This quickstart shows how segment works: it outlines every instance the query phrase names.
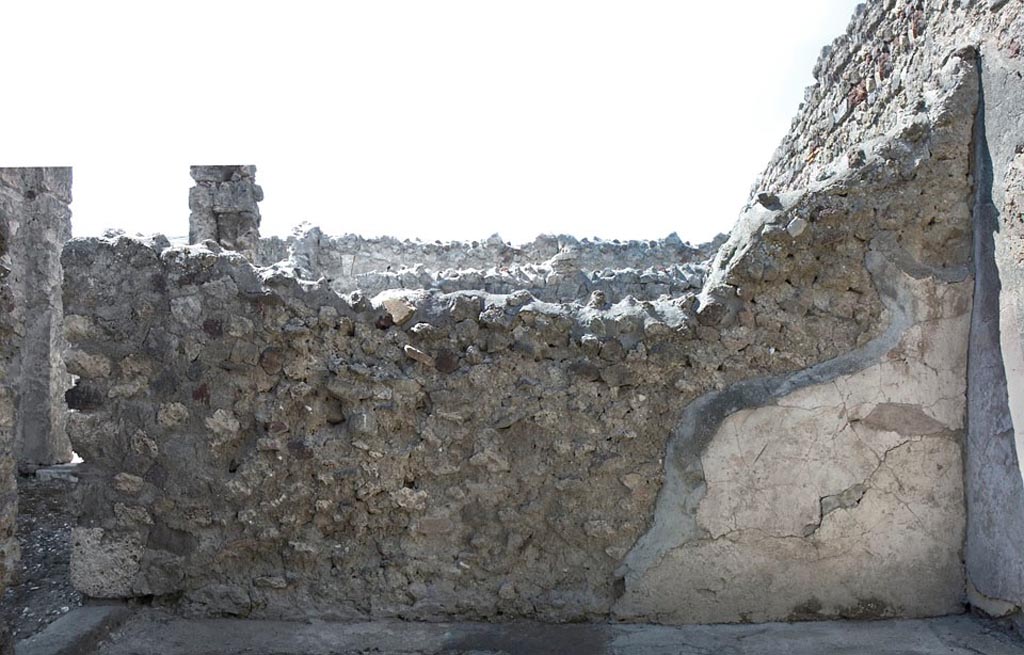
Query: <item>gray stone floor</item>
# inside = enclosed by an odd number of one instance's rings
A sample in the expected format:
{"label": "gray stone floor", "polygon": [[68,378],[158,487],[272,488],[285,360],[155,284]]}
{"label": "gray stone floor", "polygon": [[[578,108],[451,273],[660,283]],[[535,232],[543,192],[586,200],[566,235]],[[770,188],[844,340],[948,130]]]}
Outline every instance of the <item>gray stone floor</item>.
{"label": "gray stone floor", "polygon": [[[433,624],[386,621],[352,624],[230,620],[188,620],[154,611],[136,611],[126,618],[124,608],[113,608],[123,622],[97,647],[76,646],[66,640],[75,630],[75,611],[53,625],[64,632],[64,647],[44,634],[19,645],[18,655],[38,655],[42,653],[95,653],[99,655],[294,655],[405,654],[544,655],[549,654],[652,655],[1024,655],[1024,643],[998,624],[965,615],[925,620],[667,627],[644,625],[546,625],[533,623],[481,624],[461,623]],[[94,629],[100,613],[94,608],[82,608],[80,618]]]}

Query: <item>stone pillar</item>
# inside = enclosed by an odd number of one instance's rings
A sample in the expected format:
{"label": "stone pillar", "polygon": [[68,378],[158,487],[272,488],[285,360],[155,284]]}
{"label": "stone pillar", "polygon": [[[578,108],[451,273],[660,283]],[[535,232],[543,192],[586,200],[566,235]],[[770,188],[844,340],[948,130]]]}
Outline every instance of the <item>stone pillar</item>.
{"label": "stone pillar", "polygon": [[[0,597],[2,597],[19,555],[15,532],[15,518],[17,507],[16,481],[15,477],[14,436],[15,396],[8,376],[14,354],[15,335],[18,331],[14,326],[13,295],[10,283],[12,264],[10,260],[10,245],[11,227],[8,212],[0,212]],[[9,655],[14,652],[8,625],[0,624],[0,655]],[[4,197],[0,194],[0,203],[4,202]]]}
{"label": "stone pillar", "polygon": [[70,462],[72,457],[71,445],[66,432],[66,407],[63,395],[71,383],[63,362],[64,351],[61,250],[71,235],[70,211],[72,174],[70,168],[0,168],[0,219],[9,231],[10,284],[19,321],[20,355],[14,359],[8,375],[15,392],[16,420],[14,427],[14,450],[19,467],[31,470],[35,467]]}
{"label": "stone pillar", "polygon": [[260,214],[257,203],[263,199],[262,189],[255,183],[255,166],[226,165],[222,166],[192,166],[190,172],[196,183],[190,192],[189,201],[190,211],[190,243],[195,244],[207,240],[212,240],[229,250],[240,252],[251,260],[255,260],[259,239]]}
{"label": "stone pillar", "polygon": [[[71,170],[64,168],[0,169],[0,597],[13,573],[19,554],[15,528],[17,498],[15,473],[17,464],[26,453],[34,462],[51,463],[70,460],[71,452],[64,428],[63,385],[67,375],[61,363],[63,338],[61,249],[70,232],[70,202]],[[13,644],[8,625],[0,625],[0,655],[13,654]],[[37,411],[26,411],[32,405]]]}

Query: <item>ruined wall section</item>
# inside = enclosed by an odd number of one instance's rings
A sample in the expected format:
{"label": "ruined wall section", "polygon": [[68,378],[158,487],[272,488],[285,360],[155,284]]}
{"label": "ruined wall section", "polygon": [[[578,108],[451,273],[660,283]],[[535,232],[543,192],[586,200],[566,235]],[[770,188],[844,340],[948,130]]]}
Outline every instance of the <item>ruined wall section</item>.
{"label": "ruined wall section", "polygon": [[[1024,573],[1019,545],[1024,538],[1024,488],[1021,481],[1019,447],[1013,420],[1017,399],[1024,397],[1015,373],[1024,370],[1020,344],[1020,258],[1015,254],[1020,235],[1013,217],[1015,151],[1024,140],[1021,52],[1024,47],[1024,6],[1015,0],[911,2],[884,0],[860,6],[846,34],[824,50],[815,70],[816,85],[810,88],[791,130],[755,187],[750,208],[779,206],[794,188],[826,185],[858,168],[886,141],[880,137],[907,120],[925,123],[935,107],[949,97],[949,77],[940,75],[953,53],[971,47],[979,53],[980,100],[969,159],[972,166],[971,195],[976,286],[971,325],[967,396],[965,483],[968,518],[965,559],[969,602],[995,615],[1019,613],[1024,592]],[[803,230],[803,220],[787,225],[790,230]],[[938,156],[954,159],[962,157],[956,150]]]}
{"label": "ruined wall section", "polygon": [[0,170],[0,213],[12,228],[10,235],[10,281],[19,323],[20,353],[8,373],[16,389],[17,421],[15,428],[15,447],[19,465],[26,468],[70,462],[72,454],[65,427],[67,410],[62,397],[71,384],[63,362],[64,349],[62,291],[63,275],[59,254],[70,236],[71,168],[8,168]]}
{"label": "ruined wall section", "polygon": [[256,258],[260,243],[259,228],[261,218],[257,203],[263,199],[262,189],[255,182],[256,166],[191,166],[190,173],[196,183],[189,195],[190,220],[189,243],[195,244],[210,240],[229,250],[240,252],[252,260]]}
{"label": "ruined wall section", "polygon": [[754,188],[754,192],[776,193],[807,187],[857,167],[867,154],[865,146],[890,131],[907,116],[919,115],[948,91],[936,75],[957,47],[979,45],[986,34],[999,30],[1007,16],[1019,15],[1019,0],[871,0],[859,6],[844,35],[825,47],[814,69],[815,84],[806,90],[804,102],[789,131]]}
{"label": "ruined wall section", "polygon": [[[783,450],[760,460],[779,474],[786,450],[815,453],[795,490],[758,499],[790,525],[799,523],[806,550],[854,548],[834,572],[854,578],[873,565],[878,573],[823,599],[809,576],[782,590],[758,619],[838,615],[857,607],[858,616],[927,615],[955,608],[962,594],[960,477],[931,475],[939,467],[958,470],[963,351],[952,348],[963,328],[969,240],[967,152],[972,128],[948,115],[972,117],[978,91],[972,57],[955,56],[944,69],[951,92],[922,126],[903,125],[857,170],[836,183],[784,198],[780,210],[755,209],[720,255],[702,292],[664,299],[549,303],[524,290],[506,294],[412,290],[370,302],[365,295],[339,296],[326,281],[310,285],[274,269],[259,271],[238,255],[125,239],[73,240],[64,253],[70,368],[81,379],[68,398],[76,409],[71,436],[88,464],[81,475],[82,517],[74,536],[72,580],[87,595],[104,597],[161,596],[204,614],[352,617],[606,619],[741,621],[756,616],[700,592],[681,600],[658,591],[652,580],[693,579],[657,562],[713,529],[702,514],[738,493],[715,481],[760,484],[745,458],[721,453],[739,431],[718,425],[736,411],[769,406],[788,394],[891,362],[908,381],[904,394],[821,401],[838,413],[855,411],[872,426],[867,447],[848,435],[828,451],[834,427],[813,425],[777,437]],[[821,497],[848,498],[859,483],[865,486],[863,514],[877,532],[835,531],[821,511]],[[789,534],[768,542],[739,588],[757,594],[766,576],[783,575],[803,561],[786,550]],[[909,485],[930,484],[931,495],[896,495],[890,481],[872,477],[870,450],[891,447],[903,449],[884,460]],[[878,535],[912,534],[916,543],[880,563],[866,559]],[[705,557],[705,575],[728,577],[730,558]],[[910,416],[913,434],[882,435]],[[749,383],[764,393],[731,393]],[[944,371],[917,384],[918,372]],[[908,512],[927,518],[910,526]],[[697,416],[701,431],[684,429]],[[823,527],[803,535],[816,518]]]}
{"label": "ruined wall section", "polygon": [[314,281],[324,276],[336,291],[343,294],[357,290],[370,297],[393,289],[433,289],[447,293],[468,290],[505,294],[528,289],[536,298],[550,302],[586,301],[595,290],[603,294],[609,302],[617,302],[628,295],[641,300],[680,296],[703,285],[707,263],[725,237],[697,247],[683,242],[674,234],[662,240],[620,242],[547,235],[516,247],[502,241],[497,235],[480,242],[419,243],[390,238],[366,239],[353,235],[329,237],[315,227],[287,239],[269,238],[261,241],[259,263]]}
{"label": "ruined wall section", "polygon": [[73,370],[83,378],[71,396],[77,409],[72,434],[89,467],[82,473],[83,521],[75,533],[73,580],[93,596],[183,595],[186,604],[204,613],[489,618],[501,613],[564,620],[605,616],[614,593],[612,568],[640,533],[657,489],[658,458],[676,396],[688,393],[692,367],[725,359],[723,345],[691,341],[687,307],[693,299],[579,309],[546,304],[520,294],[424,294],[388,309],[346,301],[324,286],[305,287],[290,277],[261,278],[241,259],[200,249],[155,249],[134,240],[74,241],[65,252]]}

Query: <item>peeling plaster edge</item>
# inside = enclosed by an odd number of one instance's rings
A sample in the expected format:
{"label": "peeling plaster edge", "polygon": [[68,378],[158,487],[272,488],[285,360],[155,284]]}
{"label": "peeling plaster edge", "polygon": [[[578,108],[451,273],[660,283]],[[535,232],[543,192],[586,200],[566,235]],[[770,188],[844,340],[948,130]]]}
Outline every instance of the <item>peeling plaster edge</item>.
{"label": "peeling plaster edge", "polygon": [[[943,272],[923,265],[887,239],[883,233],[873,240],[865,257],[865,264],[890,320],[883,333],[852,351],[793,373],[741,381],[727,388],[706,393],[687,405],[667,441],[664,462],[664,480],[656,501],[650,528],[635,543],[615,571],[615,588],[620,592],[612,605],[610,615],[615,616],[630,585],[659,563],[669,552],[689,542],[706,536],[696,523],[696,511],[706,492],[701,456],[726,418],[737,411],[762,406],[808,386],[830,382],[842,376],[854,374],[878,362],[897,345],[910,328],[923,320],[910,280],[926,278],[949,284],[964,281],[974,274],[972,264]],[[971,70],[981,91],[981,56],[972,58]],[[702,297],[711,286],[717,266],[712,266],[712,273],[701,292]],[[973,161],[976,149],[972,139],[966,156]],[[976,121],[981,105],[976,103],[972,119]]]}
{"label": "peeling plaster edge", "polygon": [[651,527],[634,545],[616,571],[616,576],[625,579],[625,586],[653,567],[670,551],[703,536],[695,521],[696,509],[706,492],[701,457],[723,421],[730,415],[740,410],[762,406],[808,386],[830,382],[842,376],[858,372],[878,362],[899,343],[905,332],[917,322],[916,300],[907,278],[913,277],[873,248],[867,254],[865,263],[872,276],[890,320],[884,332],[858,349],[794,373],[742,381],[725,389],[709,392],[693,401],[684,409],[680,420],[667,442],[664,469],[664,482],[657,498]]}

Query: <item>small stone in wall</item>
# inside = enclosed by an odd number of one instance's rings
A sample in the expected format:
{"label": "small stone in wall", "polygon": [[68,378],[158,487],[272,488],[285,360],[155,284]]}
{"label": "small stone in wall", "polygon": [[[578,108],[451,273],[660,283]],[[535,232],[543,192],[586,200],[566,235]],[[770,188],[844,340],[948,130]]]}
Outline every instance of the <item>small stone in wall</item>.
{"label": "small stone in wall", "polygon": [[358,412],[349,417],[348,422],[351,430],[358,434],[374,434],[377,430],[377,422],[375,416],[370,412]]}
{"label": "small stone in wall", "polygon": [[114,487],[119,492],[131,495],[136,495],[141,491],[144,485],[144,481],[142,477],[125,472],[121,472],[114,476]]}
{"label": "small stone in wall", "polygon": [[383,301],[383,306],[390,316],[395,325],[402,325],[411,319],[416,310],[416,307],[404,299],[396,298],[390,298]]}
{"label": "small stone in wall", "polygon": [[448,349],[441,349],[437,354],[435,361],[435,366],[438,371],[442,373],[449,374],[455,372],[459,367],[459,358],[457,354]]}
{"label": "small stone in wall", "polygon": [[796,217],[790,222],[786,228],[791,237],[795,238],[800,236],[805,231],[808,224],[805,218]]}
{"label": "small stone in wall", "polygon": [[77,349],[73,349],[68,351],[65,357],[65,362],[68,372],[72,374],[87,378],[105,378],[109,376],[112,368],[110,360],[106,356],[95,354],[90,354]]}
{"label": "small stone in wall", "polygon": [[428,494],[425,490],[416,490],[406,487],[404,487],[391,494],[392,499],[399,508],[414,511],[421,511],[425,509],[427,504]]}
{"label": "small stone in wall", "polygon": [[235,435],[240,429],[240,423],[236,417],[230,412],[223,409],[218,409],[213,415],[205,420],[206,426],[217,435],[223,437],[230,437]]}
{"label": "small stone in wall", "polygon": [[415,523],[414,528],[415,532],[428,536],[433,535],[438,535],[450,533],[454,528],[454,524],[450,518],[442,516],[438,517],[424,517],[420,519]]}
{"label": "small stone in wall", "polygon": [[435,360],[429,355],[416,347],[409,345],[404,345],[404,351],[406,356],[427,366],[434,367],[435,365]]}
{"label": "small stone in wall", "polygon": [[510,464],[506,458],[492,446],[487,446],[482,450],[473,455],[468,462],[472,465],[485,468],[490,472],[494,473],[501,472],[506,472],[510,470]]}
{"label": "small stone in wall", "polygon": [[189,411],[183,404],[175,402],[162,405],[158,411],[157,420],[159,424],[164,427],[170,427],[184,422],[189,416]]}

